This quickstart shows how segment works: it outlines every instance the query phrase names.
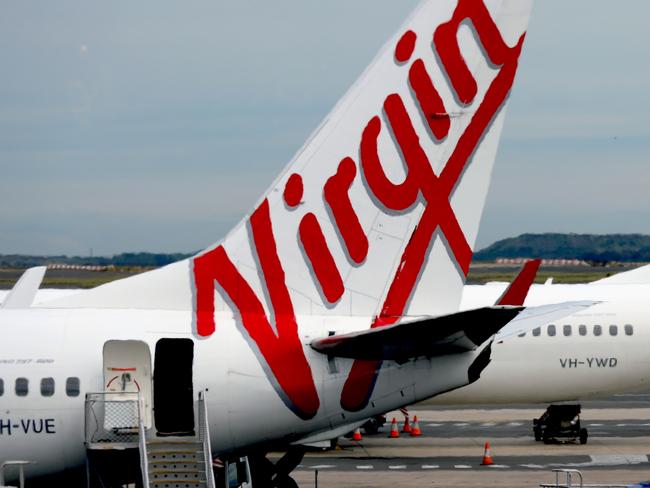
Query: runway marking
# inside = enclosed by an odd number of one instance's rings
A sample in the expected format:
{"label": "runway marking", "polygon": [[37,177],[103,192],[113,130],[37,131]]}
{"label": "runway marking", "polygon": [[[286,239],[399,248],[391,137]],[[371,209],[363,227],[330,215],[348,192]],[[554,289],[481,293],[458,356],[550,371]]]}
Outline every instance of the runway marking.
{"label": "runway marking", "polygon": [[591,424],[587,424],[587,426],[592,427],[600,427],[604,425],[605,424],[599,423],[589,423]]}
{"label": "runway marking", "polygon": [[520,464],[519,466],[532,469],[543,469],[547,467],[545,465],[533,464]]}
{"label": "runway marking", "polygon": [[455,423],[454,426],[457,427],[463,427],[468,426],[471,424],[467,423]]}
{"label": "runway marking", "polygon": [[423,465],[422,464],[421,469],[439,469],[440,466],[438,465]]}
{"label": "runway marking", "polygon": [[629,424],[623,423],[618,423],[620,424],[616,424],[616,427],[625,427]]}
{"label": "runway marking", "polygon": [[470,469],[473,467],[469,465],[454,465],[454,468],[457,469]]}
{"label": "runway marking", "polygon": [[506,469],[510,468],[511,467],[507,465],[493,464],[488,466],[489,468]]}
{"label": "runway marking", "polygon": [[390,465],[387,467],[391,470],[399,470],[406,469],[406,465]]}
{"label": "runway marking", "polygon": [[486,422],[481,424],[482,427],[491,427],[497,425],[496,422]]}
{"label": "runway marking", "polygon": [[643,455],[627,454],[625,455],[593,455],[589,456],[591,460],[589,462],[583,463],[553,464],[555,466],[579,467],[606,466],[634,465],[648,463],[648,455]]}
{"label": "runway marking", "polygon": [[640,464],[648,462],[648,456],[646,455],[624,454],[626,455],[591,455],[591,462],[595,464],[606,465],[633,464]]}
{"label": "runway marking", "polygon": [[365,470],[370,470],[374,469],[374,466],[372,465],[360,465],[356,466],[356,469]]}
{"label": "runway marking", "polygon": [[520,426],[525,425],[521,422],[511,422],[506,425],[510,426]]}
{"label": "runway marking", "polygon": [[334,468],[337,466],[333,465],[316,465],[309,467],[312,469],[327,469]]}
{"label": "runway marking", "polygon": [[443,424],[437,423],[429,423],[427,424],[426,425],[426,426],[431,427],[439,427]]}

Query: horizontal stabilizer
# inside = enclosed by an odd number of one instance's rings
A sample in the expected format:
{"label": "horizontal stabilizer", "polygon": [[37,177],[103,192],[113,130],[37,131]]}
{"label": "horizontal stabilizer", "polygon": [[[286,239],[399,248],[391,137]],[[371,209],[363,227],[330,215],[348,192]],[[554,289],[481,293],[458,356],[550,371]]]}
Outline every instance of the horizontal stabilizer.
{"label": "horizontal stabilizer", "polygon": [[374,328],[348,334],[331,336],[312,341],[310,345],[315,350],[328,355],[363,360],[391,360],[402,361],[417,357],[428,357],[463,352],[475,349],[498,331],[519,314],[523,307],[508,307],[501,306],[476,309],[437,317],[420,319],[388,326]]}
{"label": "horizontal stabilizer", "polygon": [[29,308],[32,304],[48,267],[44,266],[30,268],[25,271],[16,283],[3,302],[0,307],[6,309],[14,309]]}

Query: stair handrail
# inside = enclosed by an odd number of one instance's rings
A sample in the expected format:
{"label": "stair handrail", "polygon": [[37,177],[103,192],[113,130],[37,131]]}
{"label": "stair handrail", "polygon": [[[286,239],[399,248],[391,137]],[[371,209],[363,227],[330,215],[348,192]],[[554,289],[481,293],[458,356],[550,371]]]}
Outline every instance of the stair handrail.
{"label": "stair handrail", "polygon": [[142,474],[143,488],[150,488],[149,477],[148,456],[147,452],[146,435],[146,431],[143,418],[143,396],[138,392],[138,417],[139,433],[138,437],[140,458],[140,466]]}
{"label": "stair handrail", "polygon": [[199,392],[199,400],[198,404],[199,416],[199,427],[200,435],[203,447],[205,466],[206,482],[208,488],[215,488],[215,482],[212,464],[212,455],[207,407],[206,394],[207,389]]}

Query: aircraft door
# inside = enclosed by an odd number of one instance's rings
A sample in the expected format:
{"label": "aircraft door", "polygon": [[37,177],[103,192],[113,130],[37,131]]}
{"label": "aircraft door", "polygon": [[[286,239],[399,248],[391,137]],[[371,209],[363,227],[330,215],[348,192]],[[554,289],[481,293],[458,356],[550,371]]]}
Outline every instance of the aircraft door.
{"label": "aircraft door", "polygon": [[154,418],[157,431],[159,436],[172,435],[194,435],[194,406],[193,383],[193,352],[194,344],[191,339],[163,338],[156,343],[154,363]]}
{"label": "aircraft door", "polygon": [[149,347],[145,342],[133,340],[112,340],[105,342],[103,350],[104,378],[104,391],[111,392],[140,393],[144,404],[144,413],[143,420],[146,427],[150,429],[152,422],[152,388],[151,359]]}

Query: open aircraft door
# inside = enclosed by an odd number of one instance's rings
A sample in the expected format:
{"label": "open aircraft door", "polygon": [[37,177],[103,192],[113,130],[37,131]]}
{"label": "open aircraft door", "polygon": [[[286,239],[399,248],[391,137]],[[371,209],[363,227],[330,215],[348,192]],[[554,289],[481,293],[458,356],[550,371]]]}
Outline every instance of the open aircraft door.
{"label": "open aircraft door", "polygon": [[[150,428],[152,424],[152,389],[151,356],[149,347],[145,342],[133,340],[112,340],[106,342],[103,349],[104,381],[104,390],[113,393],[127,393],[140,394],[143,410],[143,420],[146,427]],[[124,400],[133,400],[133,396],[124,395]]]}
{"label": "open aircraft door", "polygon": [[193,436],[195,432],[193,378],[194,343],[191,339],[181,338],[162,338],[157,341],[155,348],[154,369],[154,420],[158,436]]}

